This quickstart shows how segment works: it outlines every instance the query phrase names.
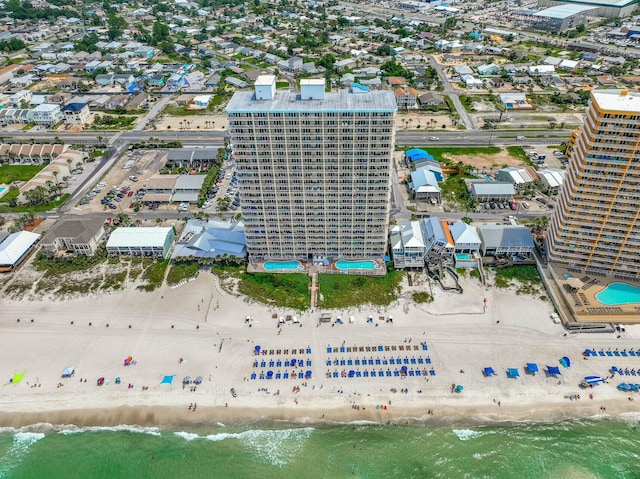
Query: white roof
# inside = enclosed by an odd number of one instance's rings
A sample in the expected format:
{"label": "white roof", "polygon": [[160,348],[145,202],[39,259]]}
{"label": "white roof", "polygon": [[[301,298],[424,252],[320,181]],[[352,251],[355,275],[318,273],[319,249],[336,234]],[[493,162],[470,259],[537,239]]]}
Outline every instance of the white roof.
{"label": "white roof", "polygon": [[481,242],[475,228],[467,224],[460,220],[459,220],[448,227],[453,237],[456,244],[476,244],[480,245]]}
{"label": "white roof", "polygon": [[272,85],[275,81],[276,79],[275,75],[259,75],[256,79],[254,84],[257,86],[268,86]]}
{"label": "white roof", "polygon": [[9,235],[0,245],[0,265],[14,265],[33,245],[40,237],[42,235],[26,231],[22,231]]}
{"label": "white roof", "polygon": [[601,109],[608,110],[628,112],[640,112],[640,94],[633,92],[628,92],[625,90],[595,90],[591,92],[593,100],[599,105]]}
{"label": "white roof", "polygon": [[536,12],[532,15],[540,17],[551,18],[564,19],[590,10],[594,10],[596,7],[592,6],[576,4],[561,4]]}
{"label": "white roof", "polygon": [[168,234],[172,231],[172,227],[121,227],[115,229],[111,234],[107,243],[107,248],[132,247],[163,247]]}
{"label": "white roof", "polygon": [[412,221],[410,222],[402,222],[400,223],[403,242],[405,248],[409,247],[416,248],[424,248],[424,242],[421,230],[419,221]]}
{"label": "white roof", "polygon": [[542,181],[552,188],[561,186],[563,182],[566,170],[556,169],[544,169],[537,172]]}

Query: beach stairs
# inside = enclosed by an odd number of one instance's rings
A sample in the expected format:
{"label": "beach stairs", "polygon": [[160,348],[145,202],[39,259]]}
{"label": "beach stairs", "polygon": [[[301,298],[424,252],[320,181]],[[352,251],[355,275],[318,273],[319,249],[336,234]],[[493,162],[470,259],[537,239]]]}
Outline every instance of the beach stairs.
{"label": "beach stairs", "polygon": [[312,310],[315,309],[317,302],[317,296],[318,290],[317,281],[318,275],[316,271],[312,271],[308,274],[311,276],[311,284],[309,288],[310,290],[310,307]]}
{"label": "beach stairs", "polygon": [[481,279],[482,285],[486,287],[487,283],[486,282],[486,277],[484,273],[483,265],[481,256],[478,259],[477,266],[479,274]]}

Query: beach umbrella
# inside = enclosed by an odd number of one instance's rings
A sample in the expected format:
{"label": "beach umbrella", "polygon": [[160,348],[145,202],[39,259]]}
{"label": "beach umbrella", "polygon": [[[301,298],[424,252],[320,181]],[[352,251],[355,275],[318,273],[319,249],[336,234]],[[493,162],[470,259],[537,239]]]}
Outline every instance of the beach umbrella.
{"label": "beach umbrella", "polygon": [[187,376],[183,378],[183,384],[189,384],[191,383],[191,379],[190,376]]}
{"label": "beach umbrella", "polygon": [[97,384],[98,386],[102,386],[104,384],[105,380],[105,378],[104,377],[100,377],[99,379],[98,377]]}
{"label": "beach umbrella", "polygon": [[201,376],[197,376],[194,381],[194,384],[198,385],[202,383],[203,381],[203,377]]}
{"label": "beach umbrella", "polygon": [[464,387],[461,385],[457,385],[455,388],[456,392],[460,392],[463,391]]}
{"label": "beach umbrella", "polygon": [[298,361],[294,358],[293,360],[292,358],[290,362],[291,364],[293,367],[296,363]]}
{"label": "beach umbrella", "polygon": [[350,370],[348,374],[349,377],[353,377],[355,375],[355,371],[354,370]]}
{"label": "beach umbrella", "polygon": [[267,378],[270,378],[268,379],[272,378],[274,373],[273,374],[273,370],[272,372],[271,370],[267,372]]}
{"label": "beach umbrella", "polygon": [[565,356],[566,357],[562,357],[559,361],[562,366],[566,368],[570,367],[571,364],[569,358]]}
{"label": "beach umbrella", "polygon": [[311,378],[312,374],[312,371],[307,371],[306,374],[306,378]]}
{"label": "beach umbrella", "polygon": [[493,368],[491,367],[485,367],[483,372],[485,376],[491,376],[495,374],[495,372]]}
{"label": "beach umbrella", "polygon": [[519,372],[517,368],[510,368],[507,370],[507,374],[509,378],[515,378],[519,377]]}
{"label": "beach umbrella", "polygon": [[526,368],[528,373],[533,374],[534,374],[539,371],[539,367],[538,367],[537,363],[527,363]]}
{"label": "beach umbrella", "polygon": [[402,370],[400,371],[407,372],[408,368],[407,366],[402,366],[401,369]]}
{"label": "beach umbrella", "polygon": [[256,345],[254,349],[257,353],[258,352],[261,350],[261,347],[258,345]]}

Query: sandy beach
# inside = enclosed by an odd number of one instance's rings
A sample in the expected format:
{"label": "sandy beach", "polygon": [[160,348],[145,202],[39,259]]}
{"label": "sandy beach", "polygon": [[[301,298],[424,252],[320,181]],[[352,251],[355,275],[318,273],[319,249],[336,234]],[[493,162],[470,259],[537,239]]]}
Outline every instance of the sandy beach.
{"label": "sandy beach", "polygon": [[[175,289],[165,285],[153,294],[130,291],[60,301],[0,300],[0,411],[0,425],[17,427],[41,422],[82,426],[129,424],[162,426],[220,421],[224,423],[280,420],[304,422],[369,420],[378,422],[435,421],[541,421],[636,412],[640,396],[615,390],[618,382],[635,380],[617,376],[607,383],[585,391],[578,386],[584,375],[608,376],[610,366],[634,368],[640,363],[633,357],[581,357],[584,348],[627,349],[640,347],[640,329],[628,326],[622,336],[607,334],[568,335],[548,318],[553,309],[546,301],[507,290],[485,289],[475,280],[462,279],[463,295],[435,290],[436,302],[419,306],[404,297],[387,309],[368,308],[330,312],[343,318],[344,325],[319,324],[320,310],[299,314],[300,325],[288,321],[279,329],[275,318],[296,312],[270,308],[227,293],[210,273],[201,273],[198,279]],[[564,355],[573,361],[557,378],[544,374],[545,366],[557,366]],[[407,358],[410,370],[422,370],[421,376],[405,376],[387,373],[401,368]],[[298,373],[312,371],[312,378],[276,379],[276,372]],[[384,371],[384,377],[347,377],[350,371]],[[373,366],[341,365],[340,360],[381,360]],[[537,362],[541,370],[536,376],[524,373],[527,362]],[[199,386],[182,385],[184,376],[204,378]],[[61,371],[68,366],[76,368],[73,378],[61,378]],[[507,379],[506,368],[519,368],[520,378]],[[15,372],[26,373],[19,384],[8,383]],[[486,378],[481,371],[490,365],[497,375]],[[283,365],[296,357],[304,367]],[[172,384],[160,384],[165,376],[174,376]],[[452,385],[463,385],[462,392],[452,392]],[[274,379],[258,379],[271,370]],[[95,384],[100,376],[106,378],[103,386]],[[123,365],[129,356],[136,364]],[[256,345],[266,354],[255,355]],[[394,322],[378,320],[391,315]],[[579,394],[581,400],[566,397]],[[244,322],[248,314],[254,321]]]}

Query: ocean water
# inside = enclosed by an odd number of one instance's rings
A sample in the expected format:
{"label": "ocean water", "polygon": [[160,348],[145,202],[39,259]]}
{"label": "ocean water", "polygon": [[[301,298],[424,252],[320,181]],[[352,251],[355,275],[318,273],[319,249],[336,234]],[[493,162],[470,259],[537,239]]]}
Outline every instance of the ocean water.
{"label": "ocean water", "polygon": [[227,427],[220,424],[180,430],[121,426],[114,428],[77,428],[70,426],[37,425],[17,430],[0,428],[0,479],[149,478],[259,478],[263,479],[338,478],[466,478],[581,479],[585,478],[622,479],[639,477],[640,429],[636,429],[637,419],[619,420],[598,419],[548,423],[475,426],[393,426],[366,424],[298,426],[291,425]]}

